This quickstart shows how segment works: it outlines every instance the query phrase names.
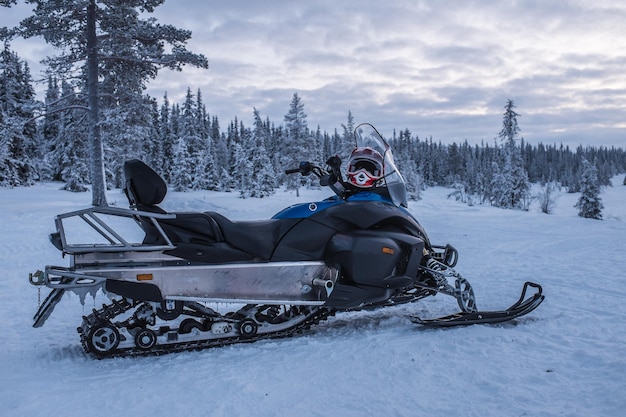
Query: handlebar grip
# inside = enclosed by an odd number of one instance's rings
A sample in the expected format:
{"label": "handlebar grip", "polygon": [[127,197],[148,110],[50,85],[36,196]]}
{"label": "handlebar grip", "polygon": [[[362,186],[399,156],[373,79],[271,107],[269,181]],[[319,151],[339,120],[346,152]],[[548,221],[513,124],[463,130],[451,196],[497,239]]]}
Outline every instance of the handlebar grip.
{"label": "handlebar grip", "polygon": [[285,174],[290,174],[299,173],[300,171],[300,169],[298,168],[296,169],[291,169],[285,170]]}

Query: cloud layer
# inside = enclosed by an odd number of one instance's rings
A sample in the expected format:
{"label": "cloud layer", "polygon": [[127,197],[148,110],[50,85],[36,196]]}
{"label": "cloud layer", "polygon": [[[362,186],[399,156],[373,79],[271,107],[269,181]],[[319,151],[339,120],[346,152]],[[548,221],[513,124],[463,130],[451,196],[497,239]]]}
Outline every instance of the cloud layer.
{"label": "cloud layer", "polygon": [[294,91],[302,97],[310,127],[331,131],[346,122],[349,110],[358,122],[371,122],[389,136],[393,129],[408,129],[414,134],[443,141],[492,141],[500,129],[505,102],[509,97],[516,102],[522,136],[530,142],[626,146],[626,5],[623,1],[581,0],[551,2],[540,0],[489,0],[405,1],[353,0],[279,1],[231,0],[227,2],[169,0],[153,14],[162,23],[193,31],[189,49],[209,57],[210,70],[187,68],[182,72],[163,71],[149,86],[149,94],[161,98],[166,91],[171,101],[180,102],[188,87],[201,90],[209,111],[225,123],[236,116],[251,124],[253,106],[276,123],[282,123]]}

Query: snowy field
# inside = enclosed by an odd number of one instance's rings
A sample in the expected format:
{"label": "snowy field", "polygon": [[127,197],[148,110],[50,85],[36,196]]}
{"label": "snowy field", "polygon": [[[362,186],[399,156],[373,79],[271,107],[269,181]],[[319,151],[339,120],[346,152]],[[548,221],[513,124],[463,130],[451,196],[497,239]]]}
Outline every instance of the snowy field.
{"label": "snowy field", "polygon": [[[39,291],[28,283],[28,274],[49,264],[68,265],[47,239],[54,228],[53,215],[89,206],[91,195],[60,192],[57,182],[18,189],[0,189],[0,264],[4,273],[0,282],[0,417],[181,416],[430,416],[550,416],[619,417],[626,415],[626,192],[620,175],[602,192],[604,221],[578,218],[574,205],[579,195],[560,193],[553,215],[540,214],[536,206],[526,212],[465,205],[445,198],[448,190],[437,188],[425,190],[422,201],[410,203],[410,209],[427,230],[433,243],[452,243],[461,253],[457,270],[473,283],[480,309],[502,309],[516,301],[525,279],[542,283],[546,300],[537,310],[513,323],[446,329],[423,329],[409,321],[408,314],[432,317],[456,311],[455,301],[441,295],[414,304],[371,312],[341,313],[298,337],[155,357],[96,360],[83,354],[76,328],[84,315],[107,300],[101,295],[81,305],[76,294],[66,295],[42,329],[31,328]],[[280,191],[270,199],[239,199],[235,193],[169,193],[163,206],[170,211],[220,211],[234,219],[265,218],[287,205],[327,196],[326,191],[304,191],[300,197]],[[125,197],[117,190],[109,193],[109,202],[126,207]],[[42,288],[42,300],[49,289]]]}

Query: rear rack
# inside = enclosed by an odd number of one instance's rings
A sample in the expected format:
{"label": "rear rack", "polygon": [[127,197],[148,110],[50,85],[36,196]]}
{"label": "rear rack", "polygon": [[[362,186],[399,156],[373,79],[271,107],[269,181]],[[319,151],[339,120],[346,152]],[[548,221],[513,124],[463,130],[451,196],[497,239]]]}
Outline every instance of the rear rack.
{"label": "rear rack", "polygon": [[[105,206],[99,207],[93,207],[57,215],[54,222],[58,231],[50,236],[53,243],[59,249],[66,253],[75,254],[93,252],[155,251],[170,250],[175,248],[157,220],[162,219],[176,219],[176,214],[164,214]],[[140,221],[150,222],[165,243],[160,245],[142,243],[145,233]],[[91,243],[74,242],[78,237]],[[97,243],[92,243],[97,240],[101,241]],[[130,239],[134,236],[135,240]]]}

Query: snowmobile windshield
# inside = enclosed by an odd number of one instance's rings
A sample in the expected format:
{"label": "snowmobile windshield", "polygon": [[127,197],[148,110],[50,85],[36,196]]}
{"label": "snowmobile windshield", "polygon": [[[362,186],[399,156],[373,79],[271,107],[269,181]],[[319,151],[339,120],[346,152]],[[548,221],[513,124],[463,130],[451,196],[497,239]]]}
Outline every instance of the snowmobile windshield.
{"label": "snowmobile windshield", "polygon": [[383,170],[382,177],[374,187],[378,189],[382,187],[386,188],[387,192],[393,203],[397,206],[408,207],[405,184],[404,180],[395,163],[391,149],[389,145],[378,131],[371,124],[362,124],[356,127],[355,132],[356,149],[365,148],[370,148],[379,152],[383,157]]}

